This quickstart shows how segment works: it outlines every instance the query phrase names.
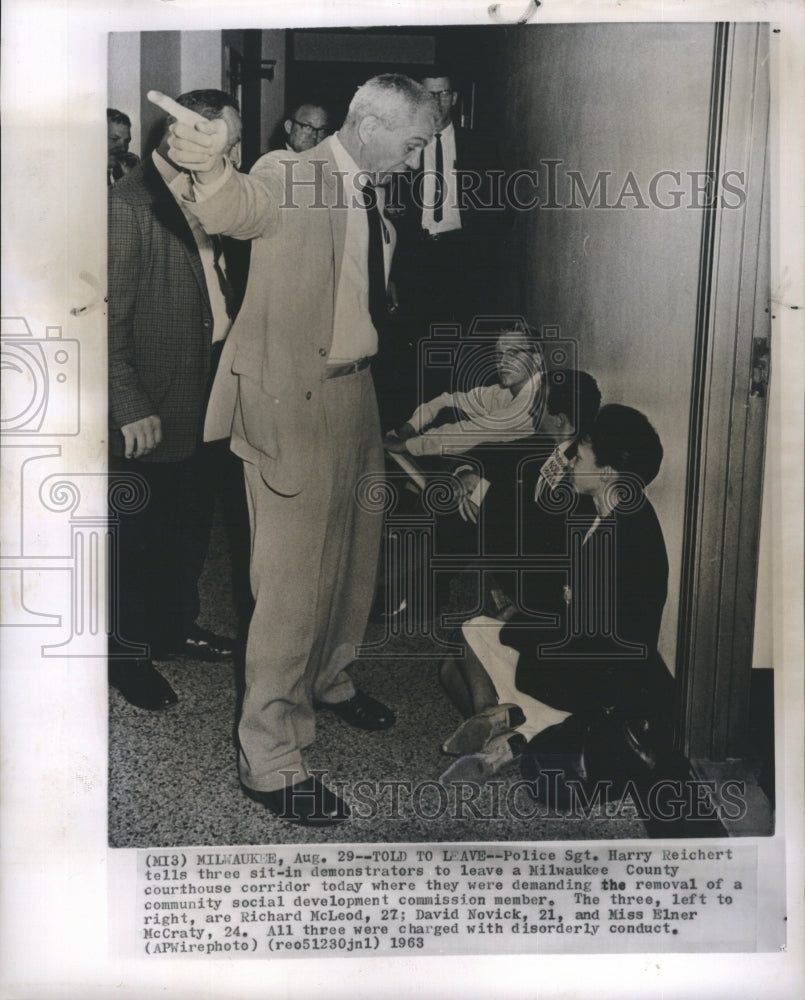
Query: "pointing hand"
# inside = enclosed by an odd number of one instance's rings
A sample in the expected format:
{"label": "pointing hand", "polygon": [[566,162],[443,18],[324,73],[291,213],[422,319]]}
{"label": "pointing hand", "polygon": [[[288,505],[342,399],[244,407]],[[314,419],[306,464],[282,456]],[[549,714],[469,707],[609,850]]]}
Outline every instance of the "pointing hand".
{"label": "pointing hand", "polygon": [[[220,176],[224,167],[223,156],[229,141],[229,134],[226,122],[222,119],[209,120],[196,112],[183,107],[171,98],[157,91],[152,90],[147,93],[148,99],[173,117],[175,121],[169,127],[170,135],[168,143],[170,159],[177,167],[199,174]],[[201,180],[209,182],[215,178],[207,175]]]}

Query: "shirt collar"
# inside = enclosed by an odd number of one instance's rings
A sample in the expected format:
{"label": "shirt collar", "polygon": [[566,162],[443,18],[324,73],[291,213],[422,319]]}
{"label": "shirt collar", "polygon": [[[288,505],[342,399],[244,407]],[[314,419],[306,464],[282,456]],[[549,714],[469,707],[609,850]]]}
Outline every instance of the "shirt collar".
{"label": "shirt collar", "polygon": [[361,173],[366,173],[367,179],[369,175],[359,167],[351,155],[340,141],[339,133],[335,132],[331,137],[331,142],[334,156],[337,165],[340,170],[345,171],[351,176]]}
{"label": "shirt collar", "polygon": [[190,185],[190,179],[189,174],[176,168],[155,149],[152,153],[152,160],[159,174],[174,197],[179,198],[188,194]]}

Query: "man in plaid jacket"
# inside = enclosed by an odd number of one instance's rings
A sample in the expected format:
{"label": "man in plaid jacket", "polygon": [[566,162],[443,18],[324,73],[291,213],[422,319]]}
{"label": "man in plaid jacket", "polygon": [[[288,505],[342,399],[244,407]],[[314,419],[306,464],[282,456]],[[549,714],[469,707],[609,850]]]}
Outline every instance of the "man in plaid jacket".
{"label": "man in plaid jacket", "polygon": [[[108,243],[109,435],[111,479],[135,472],[145,479],[147,499],[136,511],[121,517],[119,559],[112,585],[115,630],[110,647],[110,681],[132,705],[158,710],[176,702],[176,694],[150,661],[183,653],[207,660],[232,656],[233,643],[196,626],[199,603],[197,583],[203,567],[212,519],[214,457],[202,441],[204,410],[219,351],[234,316],[234,293],[225,271],[222,240],[208,237],[192,216],[185,214],[178,201],[189,189],[189,175],[170,161],[166,137],[156,151],[110,190]],[[240,141],[241,125],[237,104],[222,91],[200,90],[181,96],[178,102],[209,119],[224,119],[230,152]],[[148,648],[144,655],[127,656],[132,644]]]}

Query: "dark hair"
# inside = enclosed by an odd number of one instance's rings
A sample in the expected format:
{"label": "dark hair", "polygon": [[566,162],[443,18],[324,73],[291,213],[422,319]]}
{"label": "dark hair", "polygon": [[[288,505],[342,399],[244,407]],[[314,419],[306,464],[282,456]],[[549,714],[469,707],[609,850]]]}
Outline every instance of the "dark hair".
{"label": "dark hair", "polygon": [[438,79],[442,78],[450,80],[451,89],[455,89],[455,75],[447,65],[442,63],[435,64],[427,69],[422,71],[420,78],[420,83],[427,79]]}
{"label": "dark hair", "polygon": [[114,108],[107,108],[106,112],[108,124],[119,124],[127,126],[130,130],[131,126],[131,121],[128,115]]}
{"label": "dark hair", "polygon": [[314,100],[305,100],[295,105],[287,111],[283,118],[283,122],[288,120],[292,120],[296,119],[302,107],[311,107],[318,108],[323,111],[329,120],[330,115],[327,107],[321,102]]}
{"label": "dark hair", "polygon": [[176,98],[177,103],[184,107],[194,111],[211,121],[222,117],[223,110],[227,107],[233,108],[239,115],[240,111],[238,102],[228,94],[222,91],[214,89],[200,89],[185,93]]}
{"label": "dark hair", "polygon": [[547,410],[552,415],[563,413],[573,425],[577,436],[587,435],[599,411],[601,395],[596,379],[586,372],[569,369],[558,369],[547,373]]}
{"label": "dark hair", "polygon": [[645,486],[652,482],[659,470],[663,456],[663,449],[657,433],[644,414],[633,408],[618,404],[609,404],[601,408],[589,432],[589,440],[598,466],[608,465],[618,472],[627,473],[635,477]]}

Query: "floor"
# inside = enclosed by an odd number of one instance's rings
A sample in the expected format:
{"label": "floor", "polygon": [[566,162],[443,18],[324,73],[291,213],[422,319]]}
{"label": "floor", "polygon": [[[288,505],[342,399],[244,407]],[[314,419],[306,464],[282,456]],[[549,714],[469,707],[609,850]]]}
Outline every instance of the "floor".
{"label": "floor", "polygon": [[[352,672],[359,686],[396,710],[398,723],[386,733],[367,733],[351,728],[329,713],[319,713],[317,739],[307,754],[308,768],[322,771],[322,779],[350,803],[353,815],[345,825],[321,830],[306,830],[279,820],[242,794],[237,777],[235,739],[240,679],[236,665],[179,659],[158,665],[179,696],[179,704],[164,712],[150,713],[132,707],[113,689],[109,696],[109,844],[118,847],[308,843],[385,843],[589,840],[656,837],[628,803],[606,817],[598,811],[563,814],[536,800],[514,764],[472,795],[436,780],[452,760],[441,752],[441,744],[462,719],[440,688],[437,673],[441,652],[431,637],[416,633],[385,638],[383,625],[371,624],[366,642],[376,644],[374,654],[359,660]],[[232,595],[232,569],[224,531],[216,526],[202,580],[202,624],[219,632],[235,635],[239,625]],[[753,720],[757,741],[767,746],[772,715],[757,698]],[[720,825],[706,832],[700,827],[682,835],[725,835]],[[766,752],[764,773],[774,770]]]}

